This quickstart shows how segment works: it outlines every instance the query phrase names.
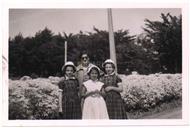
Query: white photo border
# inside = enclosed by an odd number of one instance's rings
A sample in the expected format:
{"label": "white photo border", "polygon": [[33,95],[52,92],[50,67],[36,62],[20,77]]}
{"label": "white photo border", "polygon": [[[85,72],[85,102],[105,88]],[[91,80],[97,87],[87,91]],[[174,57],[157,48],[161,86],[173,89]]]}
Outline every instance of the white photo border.
{"label": "white photo border", "polygon": [[28,0],[26,1],[22,0],[18,1],[12,0],[5,0],[2,5],[2,43],[3,41],[2,48],[2,53],[4,57],[8,60],[8,53],[9,23],[9,9],[24,8],[24,9],[31,8],[42,8],[46,9],[55,8],[59,9],[68,8],[181,8],[182,12],[182,27],[183,53],[182,86],[183,90],[182,97],[182,119],[157,119],[151,120],[153,119],[123,120],[67,120],[12,120],[8,120],[8,67],[8,61],[3,61],[2,89],[1,92],[2,100],[1,104],[2,108],[2,126],[9,127],[13,126],[18,127],[22,126],[37,127],[41,126],[44,127],[58,127],[62,126],[69,127],[76,127],[80,126],[85,127],[96,126],[100,127],[101,126],[160,126],[186,126],[190,124],[189,121],[189,79],[188,81],[189,75],[189,57],[188,59],[189,53],[189,38],[188,40],[189,33],[188,29],[189,17],[189,13],[188,4],[184,1],[180,2],[180,0],[167,0],[160,0],[156,3],[154,3],[150,0],[145,0],[145,2],[130,1],[128,0],[124,5],[122,0],[115,0],[117,1],[110,0],[106,1],[95,0],[90,2],[89,0],[80,0],[76,2],[76,0],[56,0],[50,1],[52,0],[41,1],[43,0],[36,1]]}

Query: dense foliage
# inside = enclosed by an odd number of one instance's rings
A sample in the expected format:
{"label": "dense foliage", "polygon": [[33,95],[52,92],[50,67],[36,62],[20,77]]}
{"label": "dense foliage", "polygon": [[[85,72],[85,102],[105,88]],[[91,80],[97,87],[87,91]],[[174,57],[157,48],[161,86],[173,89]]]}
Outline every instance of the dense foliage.
{"label": "dense foliage", "polygon": [[[101,67],[102,62],[109,58],[109,45],[108,32],[104,30],[100,30],[95,27],[93,32],[87,32],[85,33],[81,31],[77,34],[72,34],[60,33],[56,35],[50,30],[47,28],[36,33],[34,37],[23,37],[21,33],[14,37],[9,39],[9,73],[10,77],[21,77],[25,75],[31,76],[33,78],[40,77],[57,76],[61,76],[61,67],[64,63],[64,59],[65,41],[69,42],[68,43],[68,60],[73,61],[76,65],[80,62],[79,57],[80,53],[84,50],[88,51],[90,56],[91,62]],[[132,71],[136,71],[141,74],[147,74],[159,72],[170,73],[181,73],[182,67],[182,42],[181,17],[172,16],[169,14],[165,15],[161,14],[162,21],[151,21],[147,19],[145,21],[146,28],[144,28],[145,33],[138,35],[130,35],[128,30],[119,30],[114,33],[115,39],[117,60],[118,68],[118,72],[124,74],[128,74]]]}
{"label": "dense foliage", "polygon": [[[157,56],[159,60],[160,66],[162,72],[177,73],[178,71],[178,73],[182,71],[182,16],[180,15],[179,17],[173,16],[168,13],[167,15],[161,14],[161,17],[163,21],[159,22],[160,21],[151,21],[147,19],[145,21],[146,28],[144,28],[145,31],[148,39],[144,43],[144,45],[148,46],[148,49],[154,49],[154,53],[158,53],[155,55]],[[148,44],[148,42],[152,42]]]}

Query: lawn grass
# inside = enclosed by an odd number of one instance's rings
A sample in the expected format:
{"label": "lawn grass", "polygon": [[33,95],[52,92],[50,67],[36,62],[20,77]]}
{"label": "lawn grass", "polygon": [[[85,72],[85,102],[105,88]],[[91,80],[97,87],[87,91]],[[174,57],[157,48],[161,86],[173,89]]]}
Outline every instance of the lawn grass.
{"label": "lawn grass", "polygon": [[[149,118],[152,116],[150,115],[158,114],[165,111],[169,111],[176,108],[182,108],[182,99],[177,99],[179,100],[173,100],[167,103],[164,103],[160,104],[153,108],[149,109],[149,111],[138,110],[133,112],[127,112],[129,120],[130,119],[146,119],[146,117]],[[174,118],[175,120],[175,117]]]}

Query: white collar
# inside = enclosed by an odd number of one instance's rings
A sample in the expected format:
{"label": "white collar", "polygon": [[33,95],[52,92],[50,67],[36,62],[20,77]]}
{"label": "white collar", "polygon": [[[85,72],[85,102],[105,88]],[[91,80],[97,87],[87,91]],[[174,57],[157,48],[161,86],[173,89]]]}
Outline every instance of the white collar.
{"label": "white collar", "polygon": [[116,74],[115,71],[110,74],[105,74],[105,76],[111,76]]}
{"label": "white collar", "polygon": [[91,79],[90,78],[91,82],[98,82],[98,79],[94,81]]}
{"label": "white collar", "polygon": [[65,75],[65,80],[77,79],[74,77],[69,77]]}

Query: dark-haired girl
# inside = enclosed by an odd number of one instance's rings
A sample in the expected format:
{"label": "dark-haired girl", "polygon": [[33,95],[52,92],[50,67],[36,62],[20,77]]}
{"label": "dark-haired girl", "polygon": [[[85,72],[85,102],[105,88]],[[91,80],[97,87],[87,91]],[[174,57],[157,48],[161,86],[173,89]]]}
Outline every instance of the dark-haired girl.
{"label": "dark-haired girl", "polygon": [[105,74],[101,79],[101,80],[104,84],[105,98],[106,103],[109,116],[110,119],[127,119],[126,111],[125,110],[124,103],[121,97],[120,92],[122,92],[123,91],[122,82],[121,78],[115,73],[115,64],[111,59],[107,59],[103,64],[103,69],[104,67]]}
{"label": "dark-haired girl", "polygon": [[74,76],[74,74],[76,70],[75,64],[74,66],[73,62],[66,62],[64,66],[62,68],[62,72],[63,70],[64,77],[58,84],[60,89],[59,100],[59,110],[61,117],[59,118],[64,119],[81,119],[82,114],[81,109],[81,107],[79,95],[79,85],[78,81]]}
{"label": "dark-haired girl", "polygon": [[103,97],[102,86],[103,88],[103,83],[99,81],[100,73],[100,69],[96,66],[92,66],[88,69],[87,74],[88,74],[90,79],[87,81],[83,83],[82,90],[82,96],[84,99],[83,110],[82,115],[82,119],[109,119],[108,113],[107,111],[106,104]]}

